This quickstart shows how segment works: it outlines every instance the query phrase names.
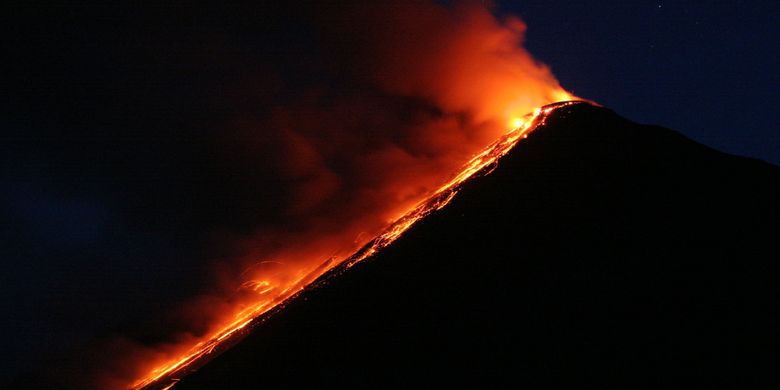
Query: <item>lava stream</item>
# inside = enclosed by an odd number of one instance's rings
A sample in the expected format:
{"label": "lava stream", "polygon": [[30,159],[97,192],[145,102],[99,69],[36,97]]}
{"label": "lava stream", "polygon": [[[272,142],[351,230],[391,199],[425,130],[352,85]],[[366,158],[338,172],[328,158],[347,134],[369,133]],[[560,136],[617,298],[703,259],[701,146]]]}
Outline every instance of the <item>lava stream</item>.
{"label": "lava stream", "polygon": [[[465,182],[476,174],[489,174],[502,156],[506,155],[518,142],[539,126],[544,123],[549,113],[559,108],[570,105],[584,103],[581,101],[563,101],[538,108],[532,113],[512,121],[514,127],[496,141],[474,157],[450,180],[439,188],[430,196],[409,210],[384,229],[381,233],[350,256],[339,262],[332,257],[309,272],[301,273],[298,278],[270,298],[262,300],[240,312],[232,321],[176,359],[157,367],[132,385],[130,389],[170,389],[184,376],[202,366],[214,357],[237,343],[255,327],[283,308],[290,301],[306,289],[314,288],[333,277],[344,272],[357,263],[368,258],[397,239],[420,219],[446,206],[454,197]],[[266,281],[253,282],[252,287],[262,295],[275,288]]]}

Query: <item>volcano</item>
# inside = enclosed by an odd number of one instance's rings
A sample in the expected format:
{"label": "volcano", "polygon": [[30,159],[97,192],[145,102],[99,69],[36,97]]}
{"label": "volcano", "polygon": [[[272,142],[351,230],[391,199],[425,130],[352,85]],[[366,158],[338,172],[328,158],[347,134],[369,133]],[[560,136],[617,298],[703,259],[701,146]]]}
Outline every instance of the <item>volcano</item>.
{"label": "volcano", "polygon": [[390,245],[347,269],[337,267],[270,316],[239,343],[175,384],[178,389],[290,387],[501,387],[570,385],[611,387],[664,386],[680,383],[748,386],[778,384],[775,361],[780,269],[775,241],[780,217],[780,168],[760,161],[723,154],[696,143],[669,129],[633,123],[602,107],[581,103],[555,108],[535,130],[505,155],[491,173],[466,181],[448,205],[426,216]]}

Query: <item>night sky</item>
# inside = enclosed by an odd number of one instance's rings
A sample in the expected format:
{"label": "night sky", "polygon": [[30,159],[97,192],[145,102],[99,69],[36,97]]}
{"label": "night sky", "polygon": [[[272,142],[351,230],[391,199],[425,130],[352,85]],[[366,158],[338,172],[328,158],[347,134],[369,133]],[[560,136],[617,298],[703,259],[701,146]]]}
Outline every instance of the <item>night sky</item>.
{"label": "night sky", "polygon": [[[241,155],[244,123],[262,123],[273,114],[269,106],[296,106],[313,84],[330,91],[333,100],[352,95],[361,87],[345,82],[338,61],[330,62],[329,41],[317,35],[308,24],[345,22],[309,4],[262,5],[255,9],[213,7],[196,10],[177,8],[67,7],[35,8],[22,5],[3,12],[4,60],[0,149],[0,252],[4,270],[0,284],[3,333],[11,336],[4,341],[0,382],[29,371],[31,364],[85,349],[100,339],[127,334],[152,343],[168,336],[161,329],[180,325],[155,316],[204,291],[221,271],[220,262],[246,253],[235,238],[266,229],[297,229],[282,211],[296,186],[285,187],[289,169],[271,134],[261,137],[250,156]],[[780,134],[778,130],[779,2],[722,1],[704,2],[631,1],[583,2],[545,1],[497,2],[495,15],[517,14],[527,23],[526,47],[538,60],[550,66],[563,87],[581,97],[597,101],[631,120],[669,127],[718,150],[780,164]],[[398,102],[398,112],[407,112],[410,102]]]}
{"label": "night sky", "polygon": [[780,164],[780,135],[778,111],[780,76],[780,26],[773,17],[780,12],[780,3],[772,1],[553,1],[500,2],[501,11],[519,14],[528,24],[527,47],[537,58],[551,66],[562,85],[579,96],[595,100],[634,121],[672,128],[697,141],[725,152],[757,158],[776,164]]}

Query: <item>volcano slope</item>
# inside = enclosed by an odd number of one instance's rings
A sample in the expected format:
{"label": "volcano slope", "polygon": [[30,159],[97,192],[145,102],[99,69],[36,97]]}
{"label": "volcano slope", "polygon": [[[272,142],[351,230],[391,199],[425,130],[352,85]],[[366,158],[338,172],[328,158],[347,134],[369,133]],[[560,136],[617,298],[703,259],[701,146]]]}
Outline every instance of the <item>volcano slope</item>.
{"label": "volcano slope", "polygon": [[778,252],[776,244],[780,214],[780,168],[759,161],[727,155],[704,147],[668,129],[632,123],[603,108],[580,104],[556,109],[540,127],[502,159],[493,174],[468,181],[450,205],[419,222],[391,246],[295,300],[233,348],[179,382],[177,389],[290,387],[519,387],[546,388],[561,384],[613,388],[660,387],[693,382],[702,386],[732,384],[747,388],[775,385],[778,318]]}

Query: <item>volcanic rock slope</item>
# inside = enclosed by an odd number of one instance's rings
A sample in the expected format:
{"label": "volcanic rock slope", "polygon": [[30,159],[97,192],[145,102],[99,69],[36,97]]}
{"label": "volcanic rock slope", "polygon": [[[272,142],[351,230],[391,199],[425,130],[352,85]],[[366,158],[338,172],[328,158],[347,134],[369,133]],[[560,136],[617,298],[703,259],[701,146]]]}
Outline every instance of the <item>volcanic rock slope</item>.
{"label": "volcanic rock slope", "polygon": [[520,142],[489,175],[469,181],[448,206],[423,220],[392,245],[320,287],[302,295],[233,348],[178,383],[178,389],[245,388],[505,387],[548,388],[563,384],[600,388],[667,387],[682,383],[750,388],[777,385],[778,280],[779,276],[780,168],[760,161],[723,154],[696,143],[668,129],[631,123],[609,110],[584,103],[557,109],[529,138]]}

